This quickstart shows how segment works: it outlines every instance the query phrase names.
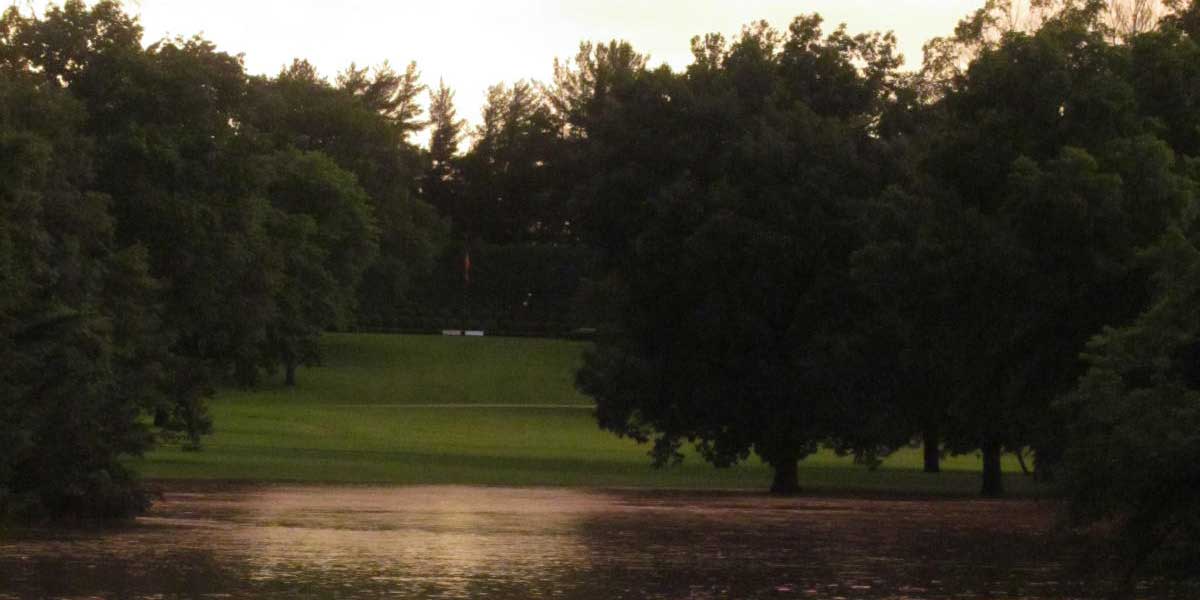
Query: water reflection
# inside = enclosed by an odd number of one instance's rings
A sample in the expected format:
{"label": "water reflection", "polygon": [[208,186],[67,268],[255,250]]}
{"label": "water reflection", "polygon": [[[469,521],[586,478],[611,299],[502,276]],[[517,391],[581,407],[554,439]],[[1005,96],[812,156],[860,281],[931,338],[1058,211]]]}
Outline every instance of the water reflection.
{"label": "water reflection", "polygon": [[246,526],[235,529],[236,545],[258,549],[248,560],[255,580],[272,581],[295,577],[353,581],[360,576],[370,577],[372,584],[401,591],[414,588],[443,597],[475,597],[481,593],[511,588],[564,587],[554,580],[559,574],[583,571],[589,554],[577,531],[582,514],[604,510],[598,497],[580,492],[460,488],[355,489],[349,492],[326,490],[314,497],[296,489],[275,490],[255,495],[239,521]]}
{"label": "water reflection", "polygon": [[209,488],[173,492],[147,516],[128,528],[99,532],[22,532],[0,540],[0,598],[320,597],[539,598],[1044,598],[1087,597],[1087,590],[1063,575],[1064,549],[1050,542],[1050,510],[1031,502],[895,501],[840,499],[777,499],[747,495],[597,492],[463,487],[288,487]]}

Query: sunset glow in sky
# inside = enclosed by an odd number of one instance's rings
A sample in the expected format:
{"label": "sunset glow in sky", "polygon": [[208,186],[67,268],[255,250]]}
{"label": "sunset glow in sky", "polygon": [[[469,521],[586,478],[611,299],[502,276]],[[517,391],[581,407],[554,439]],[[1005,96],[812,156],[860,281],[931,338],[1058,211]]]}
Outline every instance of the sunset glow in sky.
{"label": "sunset glow in sky", "polygon": [[440,77],[455,90],[459,116],[475,123],[489,84],[525,79],[550,81],[554,57],[573,57],[581,40],[626,39],[655,66],[664,62],[679,70],[690,63],[689,40],[695,35],[718,31],[731,38],[748,22],[764,19],[782,30],[795,15],[816,12],[824,16],[829,30],[844,22],[850,31],[894,30],[910,65],[920,64],[922,43],[932,37],[949,33],[958,19],[982,5],[982,0],[428,0],[418,2],[397,0],[130,0],[126,9],[141,16],[148,43],[166,36],[201,34],[225,51],[245,54],[246,68],[252,73],[273,74],[296,57],[307,58],[330,78],[352,62],[372,66],[388,59],[398,69],[415,59],[427,85],[436,85]]}

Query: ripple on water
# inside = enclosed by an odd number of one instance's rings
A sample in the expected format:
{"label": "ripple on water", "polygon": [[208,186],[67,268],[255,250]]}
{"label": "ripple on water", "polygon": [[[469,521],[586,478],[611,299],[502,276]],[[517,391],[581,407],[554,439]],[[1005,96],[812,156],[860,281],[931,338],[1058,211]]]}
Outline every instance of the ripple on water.
{"label": "ripple on water", "polygon": [[1030,502],[883,500],[820,498],[782,499],[751,495],[658,493],[464,487],[328,487],[268,486],[177,490],[133,527],[101,532],[28,531],[0,541],[0,599],[11,597],[257,597],[334,596],[341,598],[408,597],[447,598],[819,598],[911,599],[1087,597],[1086,589],[1062,573],[1063,549],[1050,541],[1050,510]]}

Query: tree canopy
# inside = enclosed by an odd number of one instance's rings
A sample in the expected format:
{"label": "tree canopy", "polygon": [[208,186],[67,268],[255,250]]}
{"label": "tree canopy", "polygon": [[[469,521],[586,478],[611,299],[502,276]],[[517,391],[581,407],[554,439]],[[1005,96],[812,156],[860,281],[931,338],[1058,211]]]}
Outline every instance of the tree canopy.
{"label": "tree canopy", "polygon": [[121,459],[182,436],[187,447],[195,449],[212,426],[202,399],[220,385],[252,385],[281,367],[292,384],[296,366],[316,361],[320,333],[353,325],[362,310],[385,311],[401,301],[411,280],[430,269],[446,227],[419,195],[422,154],[407,138],[423,126],[416,97],[424,91],[414,64],[399,74],[385,64],[373,71],[350,66],[333,85],[300,60],[273,79],[247,76],[240,57],[229,55],[202,38],[160,40],[143,47],[141,26],[115,2],[85,3],[73,0],[35,17],[10,7],[0,19],[0,73],[5,166],[3,218],[0,222],[5,300],[0,309],[5,404],[0,436],[6,449],[0,473],[0,513],[113,516],[137,512],[147,501]]}
{"label": "tree canopy", "polygon": [[736,42],[727,46],[718,37],[696,42],[697,64],[683,76],[643,71],[637,77],[648,91],[636,93],[619,108],[664,114],[654,134],[665,129],[671,141],[654,147],[681,155],[657,158],[652,165],[675,169],[635,182],[644,195],[624,198],[638,218],[610,247],[603,232],[598,241],[615,261],[614,294],[621,302],[619,326],[603,339],[578,376],[581,388],[596,398],[601,425],[620,434],[655,442],[655,459],[661,463],[677,457],[681,443],[695,441],[707,460],[727,466],[755,452],[777,470],[773,488],[787,493],[798,488],[797,463],[825,440],[842,434],[841,405],[863,399],[833,376],[858,353],[851,324],[861,307],[849,276],[848,259],[859,241],[855,221],[863,203],[881,190],[873,159],[879,142],[874,128],[897,65],[890,37],[849,35],[841,28],[825,36],[816,16],[795,19],[786,36],[762,24],[747,28]]}

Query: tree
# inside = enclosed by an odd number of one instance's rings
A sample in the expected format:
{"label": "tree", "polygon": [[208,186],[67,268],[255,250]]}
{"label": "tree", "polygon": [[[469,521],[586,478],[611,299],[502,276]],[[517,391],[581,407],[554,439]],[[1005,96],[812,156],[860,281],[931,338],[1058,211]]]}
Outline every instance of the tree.
{"label": "tree", "polygon": [[647,69],[647,57],[636,52],[628,42],[614,40],[606,44],[584,42],[571,62],[554,60],[554,82],[549,94],[549,99],[555,111],[574,135],[586,135],[599,125],[595,121],[617,99],[612,96]]}
{"label": "tree", "polygon": [[494,243],[520,243],[563,239],[569,232],[564,200],[559,192],[559,128],[542,93],[529,82],[519,81],[511,86],[500,84],[489,88],[487,101],[482,110],[483,123],[476,130],[472,147],[463,160],[467,214],[458,215],[460,228],[470,237]]}
{"label": "tree", "polygon": [[0,517],[121,517],[142,511],[149,499],[120,459],[141,454],[151,446],[156,436],[143,417],[173,403],[166,370],[169,360],[157,305],[159,286],[148,274],[145,248],[116,245],[108,197],[92,189],[92,147],[79,133],[85,116],[81,106],[56,86],[22,69],[13,70],[10,63],[0,69],[0,150],[6,158],[0,183],[0,398]]}
{"label": "tree", "polygon": [[229,376],[248,383],[256,379],[263,326],[273,308],[267,277],[255,264],[267,252],[263,227],[266,206],[255,197],[261,176],[254,172],[253,149],[242,129],[247,81],[240,59],[216,51],[212,44],[199,39],[163,41],[143,50],[140,27],[113,2],[102,2],[89,9],[80,2],[69,2],[61,9],[51,8],[42,19],[23,19],[13,33],[24,60],[83,103],[88,115],[84,131],[97,142],[96,188],[112,196],[119,243],[144,245],[149,254],[152,273],[165,281],[165,322],[173,331],[172,350],[178,357],[181,383],[202,372],[201,381],[216,381]]}
{"label": "tree", "polygon": [[905,430],[922,441],[924,453],[924,471],[931,473],[940,472],[944,424],[948,417],[950,397],[945,393],[961,385],[957,378],[962,348],[946,344],[957,324],[944,311],[950,302],[941,302],[938,293],[956,258],[967,256],[966,242],[975,232],[963,215],[939,202],[892,187],[868,207],[864,221],[865,243],[852,257],[851,272],[861,292],[871,300],[878,327],[873,336],[890,349],[880,360],[881,367],[892,372],[890,393],[903,418],[894,420],[891,427]]}
{"label": "tree", "polygon": [[1111,3],[1109,7],[1110,19],[1115,34],[1122,38],[1127,39],[1153,28],[1160,17],[1159,9],[1161,8],[1157,0],[1124,0]]}
{"label": "tree", "polygon": [[357,289],[363,272],[371,262],[377,247],[377,235],[366,194],[351,174],[341,169],[323,154],[290,150],[276,156],[267,190],[276,211],[272,219],[272,239],[278,246],[276,261],[282,264],[281,280],[276,289],[276,313],[267,327],[264,355],[268,358],[267,367],[283,364],[286,385],[295,385],[297,365],[315,362],[319,357],[317,341],[323,331],[345,327],[354,319]]}
{"label": "tree", "polygon": [[359,68],[353,64],[337,77],[337,88],[355,97],[364,107],[388,120],[400,133],[402,141],[406,143],[409,135],[424,128],[428,124],[420,119],[422,112],[418,97],[427,89],[420,81],[420,73],[415,62],[409,62],[403,74],[396,73],[386,61],[374,70],[373,77],[366,68]]}
{"label": "tree", "polygon": [[453,100],[455,93],[440,80],[437,90],[430,92],[430,121],[432,128],[428,161],[422,183],[423,198],[444,216],[461,225],[466,217],[466,208],[463,202],[463,188],[459,151],[459,144],[464,134],[465,121],[457,118]]}
{"label": "tree", "polygon": [[[164,323],[169,332],[172,359],[167,364],[179,406],[158,411],[159,424],[186,420],[193,444],[208,427],[199,401],[214,378],[234,371],[244,374],[253,368],[255,332],[261,331],[261,314],[270,307],[251,257],[256,249],[254,202],[228,201],[247,194],[246,162],[235,155],[240,141],[235,131],[244,78],[240,62],[200,40],[176,40],[141,48],[141,28],[113,2],[100,2],[89,9],[80,2],[69,2],[61,8],[52,6],[41,19],[23,17],[15,10],[5,13],[6,61],[17,69],[38,73],[48,84],[63,87],[84,106],[87,116],[80,129],[97,143],[94,188],[111,196],[117,244],[145,246],[153,274],[164,282]],[[234,308],[227,298],[238,298],[244,303]],[[194,93],[202,87],[211,93]]]}
{"label": "tree", "polygon": [[664,157],[658,164],[677,167],[668,184],[653,188],[654,176],[630,189],[649,189],[647,196],[623,200],[640,203],[633,244],[616,242],[610,248],[619,303],[617,324],[588,356],[577,380],[581,389],[595,398],[601,427],[643,442],[652,440],[657,464],[679,459],[682,444],[693,441],[704,458],[721,467],[746,459],[753,451],[774,468],[773,492],[790,493],[799,489],[798,462],[830,438],[868,458],[874,450],[845,418],[846,408],[877,400],[843,377],[861,367],[866,350],[857,339],[854,321],[866,308],[849,277],[849,257],[859,242],[856,225],[862,202],[880,192],[874,157],[874,131],[896,63],[887,36],[848,36],[842,28],[823,36],[817,16],[795,19],[786,38],[764,25],[752,26],[727,50],[715,36],[696,44],[698,60],[677,89],[662,72],[642,84],[631,83],[620,109],[631,115],[649,114],[653,106],[665,115],[657,126],[676,135],[656,141],[657,148],[679,148],[680,155]]}
{"label": "tree", "polygon": [[1164,19],[1166,23],[1184,32],[1194,40],[1200,35],[1200,4],[1194,0],[1174,0],[1168,4],[1172,10]]}
{"label": "tree", "polygon": [[420,125],[413,110],[416,95],[423,90],[416,82],[417,72],[413,64],[400,76],[385,67],[376,70],[373,77],[364,70],[353,68],[342,74],[338,88],[326,82],[307,61],[297,60],[274,79],[255,81],[252,97],[253,108],[247,122],[267,138],[272,150],[294,149],[325,154],[340,168],[353,174],[366,193],[378,232],[378,251],[358,287],[358,313],[367,322],[380,322],[392,316],[409,291],[412,281],[430,270],[444,242],[446,228],[434,209],[421,198],[418,187],[422,168],[420,151],[409,143],[406,137]]}
{"label": "tree", "polygon": [[1107,328],[1089,343],[1085,357],[1089,368],[1075,390],[1060,404],[1071,423],[1064,463],[1064,484],[1074,525],[1102,525],[1112,539],[1111,550],[1124,577],[1120,597],[1134,597],[1136,578],[1155,575],[1193,578],[1200,553],[1196,540],[1200,538],[1200,468],[1200,444],[1195,433],[1200,430],[1200,375],[1197,371],[1200,331],[1195,308],[1200,290],[1200,250],[1178,228],[1168,233],[1143,259],[1155,267],[1156,299],[1134,322],[1119,328]]}
{"label": "tree", "polygon": [[935,426],[951,452],[983,451],[985,495],[1001,494],[1000,454],[1033,446],[1042,472],[1057,460],[1059,436],[1052,434],[1061,423],[1050,408],[1055,397],[1069,390],[1084,368],[1077,357],[1087,339],[1103,326],[1132,320],[1147,296],[1145,276],[1133,259],[1188,210],[1190,189],[1170,148],[1148,130],[1126,71],[1128,48],[1107,43],[1100,11],[1070,9],[1051,17],[1035,33],[1009,33],[994,46],[987,46],[930,108],[929,150],[920,149],[923,175],[911,183],[910,192],[885,197],[870,244],[856,256],[856,277],[889,316],[899,348],[906,397],[916,400],[907,411],[927,430]]}
{"label": "tree", "polygon": [[1158,29],[1133,37],[1127,44],[1131,55],[1127,73],[1137,97],[1139,112],[1155,120],[1155,133],[1168,142],[1178,155],[1200,156],[1200,100],[1195,92],[1200,84],[1200,29],[1194,23],[1190,34],[1187,29],[1188,18],[1200,23],[1200,5],[1192,4],[1191,12],[1198,16],[1188,17],[1186,12],[1165,21]]}
{"label": "tree", "polygon": [[636,52],[629,43],[615,40],[605,44],[584,43],[571,63],[556,60],[554,80],[546,95],[563,130],[563,180],[571,183],[568,193],[572,228],[578,237],[600,251],[607,266],[625,257],[646,216],[646,201],[658,189],[667,185],[682,168],[676,159],[682,148],[668,145],[668,140],[680,140],[680,127],[685,126],[671,102],[687,100],[683,83],[666,69],[651,71],[646,68],[647,57]]}

